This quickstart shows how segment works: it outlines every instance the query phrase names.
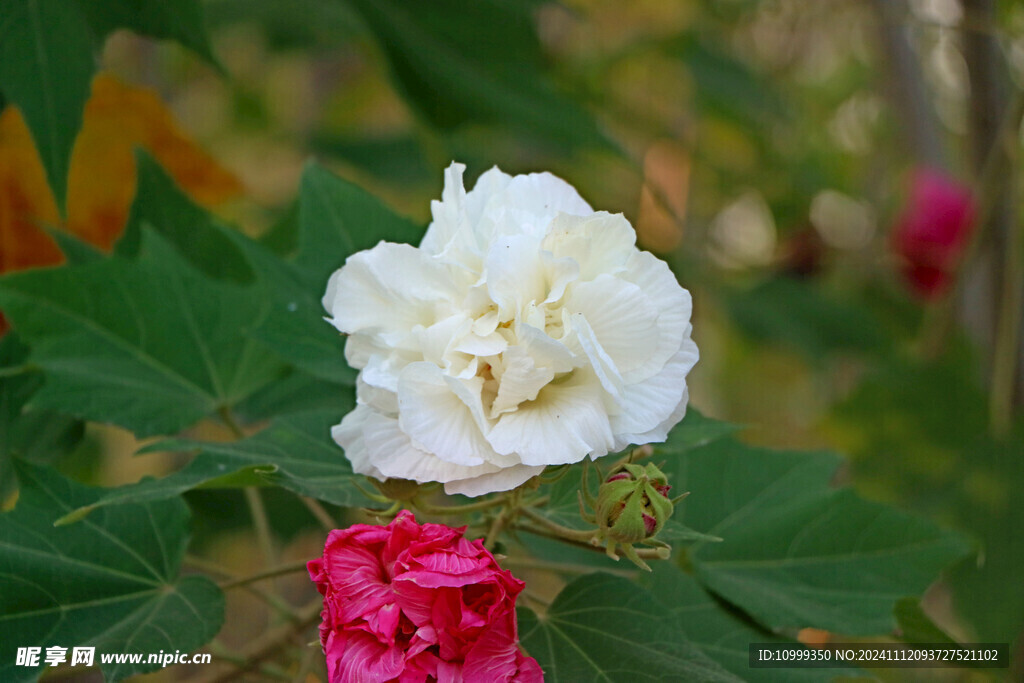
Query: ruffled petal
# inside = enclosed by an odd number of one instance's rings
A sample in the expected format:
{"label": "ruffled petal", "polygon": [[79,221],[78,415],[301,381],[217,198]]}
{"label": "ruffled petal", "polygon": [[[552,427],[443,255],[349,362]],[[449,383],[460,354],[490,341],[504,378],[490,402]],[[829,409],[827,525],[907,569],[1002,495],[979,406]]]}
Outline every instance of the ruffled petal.
{"label": "ruffled petal", "polygon": [[430,482],[446,482],[469,478],[496,471],[500,467],[489,463],[473,466],[459,465],[442,460],[435,455],[417,448],[406,433],[400,429],[397,419],[373,413],[366,418],[362,430],[370,461],[382,475],[381,479],[389,477],[409,479],[423,483]]}
{"label": "ruffled petal", "polygon": [[629,259],[626,270],[620,277],[640,287],[658,312],[657,329],[657,345],[645,364],[624,372],[624,378],[631,383],[645,379],[655,373],[679,351],[681,340],[690,337],[690,320],[692,312],[692,301],[689,292],[681,287],[666,263],[647,252],[635,252]]}
{"label": "ruffled petal", "polygon": [[[658,346],[659,333],[658,324],[659,313],[643,290],[636,285],[610,275],[602,275],[591,281],[574,284],[567,295],[565,308],[574,315],[583,315],[593,332],[596,339],[625,380],[632,371],[653,363],[652,357]],[[667,358],[661,360],[659,367],[664,363]]]}
{"label": "ruffled petal", "polygon": [[614,441],[607,413],[601,399],[600,384],[592,374],[579,369],[568,381],[552,383],[544,387],[534,401],[523,404],[516,411],[502,415],[486,438],[498,453],[517,453],[524,464],[538,466],[578,462],[589,453],[596,457],[607,454]]}
{"label": "ruffled petal", "polygon": [[370,455],[363,437],[363,428],[367,418],[376,413],[373,409],[365,405],[358,405],[355,409],[346,415],[340,424],[333,426],[331,432],[332,438],[344,450],[344,454],[351,464],[354,472],[382,480],[386,478],[371,462]]}
{"label": "ruffled petal", "polygon": [[546,466],[511,465],[494,472],[470,478],[455,480],[446,483],[444,487],[446,495],[463,495],[469,497],[477,497],[488,493],[511,490],[521,485],[531,478],[542,473]]}
{"label": "ruffled petal", "polygon": [[407,365],[401,375],[398,388],[399,426],[411,439],[415,447],[435,455],[442,460],[459,465],[473,466],[483,464],[484,460],[480,454],[491,449],[469,409],[451,389],[440,368],[430,363],[422,362]]}
{"label": "ruffled petal", "polygon": [[571,258],[579,265],[581,281],[591,280],[603,274],[614,274],[625,269],[630,254],[635,252],[635,232],[623,215],[598,212],[588,216],[571,215],[567,213],[556,217],[549,226],[549,231],[542,244],[542,248],[550,252],[557,258]]}
{"label": "ruffled petal", "polygon": [[672,423],[669,419],[677,410],[682,401],[684,410],[687,396],[686,376],[698,360],[697,346],[687,339],[681,350],[665,366],[662,371],[639,383],[626,386],[623,391],[623,399],[620,405],[622,412],[611,417],[611,424],[617,438],[615,450],[620,450],[631,443],[638,444],[664,441],[668,431],[682,416]]}
{"label": "ruffled petal", "polygon": [[382,242],[372,249],[356,253],[348,258],[344,267],[332,275],[322,303],[331,316],[330,322],[339,330],[349,334],[361,331],[373,331],[388,343],[398,341],[417,325],[427,327],[453,313],[452,304],[458,293],[448,268],[424,252],[409,245]]}

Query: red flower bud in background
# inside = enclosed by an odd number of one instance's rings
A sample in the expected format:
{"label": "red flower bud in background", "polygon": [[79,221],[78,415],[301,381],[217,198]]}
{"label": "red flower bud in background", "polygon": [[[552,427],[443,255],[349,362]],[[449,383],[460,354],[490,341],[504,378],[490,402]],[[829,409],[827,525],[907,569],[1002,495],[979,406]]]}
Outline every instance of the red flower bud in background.
{"label": "red flower bud in background", "polygon": [[921,298],[934,299],[944,294],[952,283],[954,273],[974,227],[976,215],[976,205],[970,190],[961,183],[938,170],[922,168],[914,171],[911,177],[909,197],[900,216],[893,227],[892,236],[893,249],[902,259],[902,273],[911,290]]}
{"label": "red flower bud in background", "polygon": [[514,601],[525,584],[502,569],[481,541],[464,538],[465,527],[457,529],[438,524],[418,524],[411,513],[403,510],[387,527],[359,524],[329,533],[322,558],[308,562],[310,576],[325,599],[320,630],[330,683],[461,681],[465,683],[542,683],[542,672],[536,661],[519,651]]}

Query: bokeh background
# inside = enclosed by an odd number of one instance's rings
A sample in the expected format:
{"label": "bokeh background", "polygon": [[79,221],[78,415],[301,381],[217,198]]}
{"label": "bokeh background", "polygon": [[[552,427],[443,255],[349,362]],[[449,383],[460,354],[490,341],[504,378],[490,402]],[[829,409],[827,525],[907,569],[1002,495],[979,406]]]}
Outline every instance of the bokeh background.
{"label": "bokeh background", "polygon": [[[1018,162],[1024,53],[1024,4],[991,0],[563,0],[420,0],[208,0],[204,5],[217,66],[176,45],[118,31],[109,38],[73,157],[65,228],[106,249],[123,228],[135,185],[133,148],[141,145],[157,158],[189,194],[249,234],[273,243],[287,240],[301,171],[312,156],[425,225],[450,161],[466,162],[470,180],[494,164],[509,173],[548,170],[570,181],[595,208],[624,213],[636,227],[640,244],[669,261],[695,300],[694,333],[703,357],[691,377],[691,402],[705,414],[746,425],[745,440],[774,447],[834,449],[850,457],[841,477],[865,495],[923,513],[974,538],[980,554],[949,572],[925,597],[926,612],[940,627],[959,640],[1010,642],[1020,668],[1024,639],[1024,429],[1021,425],[1022,248]],[[10,106],[0,117],[0,268],[6,271],[54,263],[62,257],[40,225],[61,222],[26,128]],[[132,456],[139,444],[116,428],[90,426],[87,440],[58,467],[85,480],[113,486],[176,468],[173,455]],[[200,555],[241,572],[256,551],[240,492],[191,492]],[[309,513],[287,496],[268,497],[284,560],[318,555],[322,537]],[[263,604],[238,592],[224,638],[244,643],[267,627]],[[310,587],[301,577],[279,581],[281,595],[304,595]],[[936,680],[936,674],[892,670],[879,674],[893,680]],[[972,678],[952,671],[943,680]]]}

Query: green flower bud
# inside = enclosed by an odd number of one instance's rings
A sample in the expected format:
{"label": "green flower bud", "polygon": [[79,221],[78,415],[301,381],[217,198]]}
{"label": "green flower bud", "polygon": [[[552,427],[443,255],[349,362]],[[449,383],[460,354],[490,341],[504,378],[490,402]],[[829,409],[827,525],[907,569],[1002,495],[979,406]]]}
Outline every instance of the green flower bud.
{"label": "green flower bud", "polygon": [[672,502],[667,497],[669,486],[663,472],[654,464],[641,465],[629,463],[623,465],[623,470],[613,474],[599,487],[595,513],[603,536],[611,542],[628,545],[649,539],[659,532],[670,517],[674,509]]}

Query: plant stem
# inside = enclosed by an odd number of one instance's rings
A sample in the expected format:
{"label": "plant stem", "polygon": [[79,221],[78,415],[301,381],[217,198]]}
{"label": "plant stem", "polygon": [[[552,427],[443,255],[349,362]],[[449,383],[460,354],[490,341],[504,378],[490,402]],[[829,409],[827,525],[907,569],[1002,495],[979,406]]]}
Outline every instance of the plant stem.
{"label": "plant stem", "polygon": [[[603,546],[595,545],[591,543],[573,540],[548,531],[542,528],[527,526],[518,526],[517,528],[532,534],[555,540],[559,540],[574,546],[605,554],[606,550]],[[643,559],[665,559],[656,548],[634,548],[636,555]]]}
{"label": "plant stem", "polygon": [[265,566],[273,566],[274,553],[272,537],[268,519],[259,488],[250,486],[244,489],[244,493],[251,515]]}
{"label": "plant stem", "polygon": [[[210,645],[211,652],[217,659],[222,660],[237,666],[247,666],[246,658],[232,652],[222,644],[215,640]],[[278,667],[267,664],[263,664],[255,668],[263,675],[273,679],[291,681],[291,676]]]}
{"label": "plant stem", "polygon": [[209,574],[220,575],[223,579],[222,584],[232,584],[236,583],[250,594],[266,603],[270,607],[289,620],[294,620],[295,616],[293,608],[281,599],[269,593],[255,589],[251,586],[245,584],[247,579],[241,579],[232,572],[217,564],[192,555],[186,555],[184,562],[188,566]]}
{"label": "plant stem", "polygon": [[510,511],[510,507],[505,507],[499,513],[491,525],[485,538],[484,546],[493,551],[498,537],[508,520]]}
{"label": "plant stem", "polygon": [[429,514],[446,515],[454,515],[487,509],[507,502],[507,496],[500,496],[498,497],[466,504],[453,506],[436,506],[428,503],[422,502],[419,498],[415,498],[411,501],[414,506],[421,511]]}
{"label": "plant stem", "polygon": [[40,369],[35,365],[30,363],[26,363],[21,365],[6,367],[0,367],[0,378],[13,377],[38,371]]}
{"label": "plant stem", "polygon": [[221,406],[217,412],[221,420],[228,428],[237,440],[241,440],[245,438],[245,434],[243,429],[237,422],[228,406]]}
{"label": "plant stem", "polygon": [[200,683],[226,683],[241,677],[288,644],[295,637],[318,620],[322,606],[322,600],[318,599],[300,609],[295,624],[286,624],[269,631],[254,641],[250,645],[241,655],[240,662],[232,662],[234,668],[225,672],[215,673],[200,680]]}
{"label": "plant stem", "polygon": [[218,564],[190,554],[186,554],[184,558],[183,563],[203,572],[218,575],[226,579],[232,579],[237,578],[235,574],[226,568]]}
{"label": "plant stem", "polygon": [[558,538],[589,545],[591,540],[595,537],[596,531],[585,531],[572,529],[556,523],[550,520],[531,508],[523,508],[521,512],[534,521],[540,524],[552,533]]}
{"label": "plant stem", "polygon": [[218,585],[222,590],[226,590],[237,587],[242,587],[252,583],[306,570],[306,561],[301,561],[284,565],[255,574],[249,576],[232,579],[222,582]]}
{"label": "plant stem", "polygon": [[1014,226],[1010,235],[1004,268],[1000,306],[997,321],[996,335],[993,353],[992,377],[990,389],[990,423],[993,435],[1005,436],[1010,429],[1013,411],[1013,401],[1018,372],[1021,314],[1024,307],[1024,242],[1020,226]]}
{"label": "plant stem", "polygon": [[992,216],[1002,195],[1006,172],[1007,151],[1017,146],[1017,133],[1024,115],[1024,91],[1019,91],[1008,108],[1000,124],[994,143],[989,151],[977,180],[973,185],[973,194],[976,198],[977,208],[975,219],[975,228],[956,267],[953,285],[950,289],[951,294],[944,297],[926,312],[920,347],[925,357],[935,357],[941,352],[944,338],[953,327],[954,309],[954,297],[951,292],[961,291],[965,278],[968,264],[972,262],[981,245],[984,228]]}
{"label": "plant stem", "polygon": [[562,563],[522,557],[507,557],[500,563],[507,567],[520,567],[526,569],[533,569],[573,574],[587,574],[598,570],[628,578],[636,577],[637,571],[627,570],[600,568],[591,565],[572,563]]}
{"label": "plant stem", "polygon": [[327,510],[317,500],[304,496],[299,496],[300,501],[305,505],[310,512],[317,520],[325,530],[329,532],[337,528],[337,523]]}

